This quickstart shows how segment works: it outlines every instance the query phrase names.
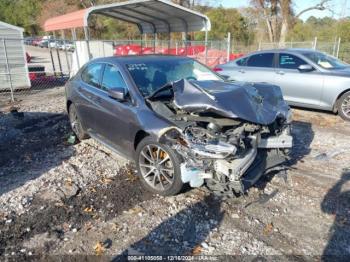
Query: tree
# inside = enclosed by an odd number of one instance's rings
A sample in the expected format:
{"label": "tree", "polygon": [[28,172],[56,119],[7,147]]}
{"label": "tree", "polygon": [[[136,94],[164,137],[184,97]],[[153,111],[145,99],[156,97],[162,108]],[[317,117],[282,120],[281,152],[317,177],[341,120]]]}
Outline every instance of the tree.
{"label": "tree", "polygon": [[302,10],[296,15],[293,9],[293,0],[252,0],[251,2],[254,7],[259,11],[261,15],[264,19],[266,23],[267,28],[270,42],[275,42],[279,41],[280,45],[284,45],[289,30],[293,24],[297,22],[301,15],[312,10],[322,10],[331,9],[326,5],[332,0],[320,0],[320,2],[314,5],[308,7]]}

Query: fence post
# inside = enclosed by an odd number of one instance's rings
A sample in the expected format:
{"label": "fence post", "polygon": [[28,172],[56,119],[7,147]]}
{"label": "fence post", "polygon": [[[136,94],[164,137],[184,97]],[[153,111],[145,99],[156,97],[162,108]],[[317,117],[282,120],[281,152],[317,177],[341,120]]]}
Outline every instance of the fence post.
{"label": "fence post", "polygon": [[336,57],[339,58],[339,53],[341,40],[341,36],[340,38],[339,36],[337,48]]}
{"label": "fence post", "polygon": [[261,49],[261,41],[259,41],[258,50],[259,52]]}
{"label": "fence post", "polygon": [[71,70],[70,67],[68,55],[67,50],[67,42],[65,36],[65,31],[63,30],[61,30],[61,34],[64,42],[63,41],[65,54],[66,59],[67,67],[69,75],[70,75]]}
{"label": "fence post", "polygon": [[232,33],[228,32],[227,41],[227,62],[231,61],[230,60],[231,46],[231,34]]}
{"label": "fence post", "polygon": [[317,37],[315,37],[313,47],[314,50],[316,50],[317,44]]}
{"label": "fence post", "polygon": [[11,98],[11,102],[14,102],[14,93],[12,79],[9,63],[7,52],[6,43],[4,38],[3,37],[2,42],[3,42],[5,58],[6,66],[7,73],[5,73],[9,76],[10,86]]}

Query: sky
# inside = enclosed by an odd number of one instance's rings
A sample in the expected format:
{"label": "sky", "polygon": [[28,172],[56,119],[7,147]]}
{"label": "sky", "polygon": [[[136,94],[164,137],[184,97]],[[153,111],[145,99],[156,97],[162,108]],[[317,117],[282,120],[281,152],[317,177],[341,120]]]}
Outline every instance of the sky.
{"label": "sky", "polygon": [[[347,16],[350,16],[350,0],[332,0],[327,4],[333,11],[334,9],[334,14],[328,10],[322,11],[317,10],[313,10],[303,14],[300,19],[306,20],[308,17],[313,16],[320,18],[323,17],[328,16],[336,18]],[[249,0],[216,0],[217,5],[221,5],[228,8],[228,7],[235,8],[245,7],[249,6]],[[320,0],[294,0],[294,9],[297,13],[302,10],[306,8],[314,5],[320,2]]]}

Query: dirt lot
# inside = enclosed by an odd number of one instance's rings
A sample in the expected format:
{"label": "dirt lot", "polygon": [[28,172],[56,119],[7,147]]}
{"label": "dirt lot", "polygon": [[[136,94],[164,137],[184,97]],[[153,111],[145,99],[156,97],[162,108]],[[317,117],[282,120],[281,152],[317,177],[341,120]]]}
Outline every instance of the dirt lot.
{"label": "dirt lot", "polygon": [[[75,144],[69,144],[70,129],[64,107],[63,87],[48,90],[25,96],[18,104],[18,112],[9,113],[9,105],[0,108],[0,260],[23,260],[41,257],[59,258],[66,254],[67,258],[84,259],[91,255],[99,255],[106,260],[113,258],[123,260],[125,254],[210,255],[236,255],[239,260],[241,255],[268,256],[268,260],[320,260],[324,255],[350,256],[350,124],[331,114],[294,109],[293,133],[295,144],[287,170],[268,174],[243,197],[223,201],[211,196],[204,188],[188,189],[176,197],[162,197],[149,194],[140,187],[133,165],[90,140]],[[249,262],[257,257],[245,257]]]}

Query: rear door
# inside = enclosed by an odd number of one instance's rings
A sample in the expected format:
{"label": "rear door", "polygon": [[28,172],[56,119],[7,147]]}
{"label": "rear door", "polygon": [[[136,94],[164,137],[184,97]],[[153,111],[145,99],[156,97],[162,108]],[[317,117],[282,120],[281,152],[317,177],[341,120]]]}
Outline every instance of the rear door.
{"label": "rear door", "polygon": [[281,87],[284,97],[284,99],[293,105],[318,107],[320,104],[320,100],[322,95],[323,89],[323,83],[324,79],[322,73],[316,69],[312,71],[308,72],[302,72],[298,70],[299,65],[309,64],[301,57],[290,53],[284,52],[278,53],[278,68],[276,69],[275,84]]}
{"label": "rear door", "polygon": [[270,52],[265,52],[267,53],[262,53],[254,54],[250,56],[245,60],[241,64],[238,69],[235,80],[239,81],[252,82],[263,82],[267,83],[274,84],[275,72],[275,58],[274,53]]}

